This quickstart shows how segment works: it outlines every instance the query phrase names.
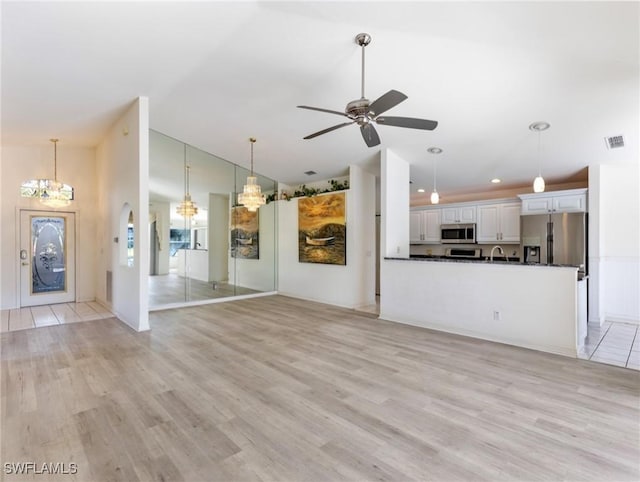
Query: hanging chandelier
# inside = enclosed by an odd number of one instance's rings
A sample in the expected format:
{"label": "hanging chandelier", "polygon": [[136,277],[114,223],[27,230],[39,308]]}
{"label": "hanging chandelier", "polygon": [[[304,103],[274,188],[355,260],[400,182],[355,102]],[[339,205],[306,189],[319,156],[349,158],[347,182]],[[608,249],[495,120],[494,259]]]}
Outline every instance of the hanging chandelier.
{"label": "hanging chandelier", "polygon": [[253,147],[256,139],[252,137],[249,140],[251,144],[251,165],[250,176],[247,177],[247,184],[244,185],[243,192],[238,194],[237,198],[238,204],[244,205],[250,212],[255,212],[261,206],[265,204],[265,196],[261,192],[261,187],[257,182],[257,178],[254,174],[253,169]]}
{"label": "hanging chandelier", "polygon": [[184,158],[185,180],[185,192],[184,199],[176,209],[176,213],[186,218],[190,218],[194,216],[198,213],[198,209],[195,204],[192,200],[189,190],[190,174],[190,166],[187,165],[186,152],[186,143],[184,146]]}
{"label": "hanging chandelier", "polygon": [[42,204],[52,208],[61,208],[69,205],[74,198],[74,189],[69,185],[63,183],[57,180],[57,143],[60,139],[50,139],[54,146],[54,179],[35,179],[23,182],[20,189],[21,197],[26,197],[39,199]]}

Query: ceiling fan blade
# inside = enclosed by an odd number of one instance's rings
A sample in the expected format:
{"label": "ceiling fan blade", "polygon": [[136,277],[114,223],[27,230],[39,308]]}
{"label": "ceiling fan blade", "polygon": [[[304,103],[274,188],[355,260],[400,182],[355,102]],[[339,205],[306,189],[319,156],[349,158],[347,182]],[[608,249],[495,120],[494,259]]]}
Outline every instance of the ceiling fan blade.
{"label": "ceiling fan blade", "polygon": [[380,144],[380,139],[373,125],[369,123],[362,125],[360,129],[364,140],[368,147],[372,147]]}
{"label": "ceiling fan blade", "polygon": [[379,115],[397,105],[408,98],[405,94],[395,90],[391,90],[383,95],[372,103],[368,109],[373,112],[374,116]]}
{"label": "ceiling fan blade", "polygon": [[333,126],[323,130],[316,132],[305,137],[302,139],[311,139],[321,135],[332,131],[340,128],[346,126],[353,124],[356,121],[351,121],[353,122],[349,122]]}
{"label": "ceiling fan blade", "polygon": [[323,112],[340,115],[342,116],[349,117],[346,113],[337,111],[320,108],[308,106],[300,105],[299,104],[298,108],[302,108],[305,109],[318,111]]}
{"label": "ceiling fan blade", "polygon": [[438,123],[437,121],[413,118],[403,117],[379,117],[374,120],[379,124],[384,125],[418,129],[427,130],[433,130],[437,127]]}

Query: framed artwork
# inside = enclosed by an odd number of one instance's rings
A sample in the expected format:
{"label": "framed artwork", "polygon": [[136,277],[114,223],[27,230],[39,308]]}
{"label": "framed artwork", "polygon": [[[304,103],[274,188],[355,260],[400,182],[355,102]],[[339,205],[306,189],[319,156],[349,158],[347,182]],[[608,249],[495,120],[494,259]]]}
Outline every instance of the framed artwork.
{"label": "framed artwork", "polygon": [[258,211],[254,212],[250,212],[246,207],[240,206],[232,208],[231,217],[231,236],[230,245],[231,257],[243,259],[259,259],[259,222]]}
{"label": "framed artwork", "polygon": [[346,265],[346,215],[345,206],[346,194],[342,193],[321,195],[311,197],[299,198],[298,203],[298,228],[299,262],[329,264]]}

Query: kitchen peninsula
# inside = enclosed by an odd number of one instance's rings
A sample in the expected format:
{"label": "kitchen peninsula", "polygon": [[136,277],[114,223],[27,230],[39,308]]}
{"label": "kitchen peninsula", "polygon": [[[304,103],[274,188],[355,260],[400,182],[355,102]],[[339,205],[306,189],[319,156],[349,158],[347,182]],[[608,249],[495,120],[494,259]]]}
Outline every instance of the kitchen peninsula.
{"label": "kitchen peninsula", "polygon": [[[488,261],[484,258],[492,252],[497,243],[507,250],[506,255],[524,261],[546,238],[542,235],[520,239],[520,217],[532,215],[533,206],[548,211],[586,211],[586,189],[523,196],[518,199],[458,204],[455,210],[461,214],[453,219],[460,223],[476,223],[478,237],[466,235],[465,242],[454,246],[468,248],[475,247],[482,251],[482,259],[458,260],[436,257],[412,257],[411,245],[418,242],[412,253],[423,255],[447,255],[438,232],[432,233],[423,215],[418,221],[417,212],[434,213],[436,218],[451,206],[442,205],[409,209],[409,163],[391,150],[385,150],[381,158],[381,239],[380,284],[380,319],[388,320],[567,356],[576,357],[586,331],[586,279],[578,281],[578,265],[556,265],[553,260],[530,256],[532,263]],[[462,207],[471,206],[470,215],[463,219]],[[476,204],[476,219],[473,219],[473,204]],[[443,223],[440,215],[440,232]]]}
{"label": "kitchen peninsula", "polygon": [[380,318],[433,329],[554,353],[576,357],[578,348],[578,325],[581,282],[577,281],[578,267],[537,265],[503,262],[445,260],[425,258],[384,258],[382,279],[394,279],[393,283],[387,283],[382,287],[384,295],[381,299]]}

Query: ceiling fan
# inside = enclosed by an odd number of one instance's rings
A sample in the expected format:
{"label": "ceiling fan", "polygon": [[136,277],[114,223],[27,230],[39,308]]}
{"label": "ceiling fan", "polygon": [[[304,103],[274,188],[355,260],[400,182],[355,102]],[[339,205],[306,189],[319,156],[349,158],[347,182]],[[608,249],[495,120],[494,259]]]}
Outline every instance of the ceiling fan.
{"label": "ceiling fan", "polygon": [[374,121],[376,124],[427,130],[434,130],[438,125],[437,121],[405,117],[387,116],[382,117],[381,114],[394,107],[405,100],[407,96],[397,90],[391,90],[371,103],[364,95],[365,48],[371,41],[371,36],[366,33],[360,33],[355,38],[356,43],[362,47],[362,65],[361,98],[348,103],[344,112],[302,105],[296,107],[334,114],[347,117],[350,121],[327,128],[304,137],[305,140],[314,138],[332,131],[355,123],[359,125],[364,140],[369,148],[380,144],[380,139],[373,125]]}

